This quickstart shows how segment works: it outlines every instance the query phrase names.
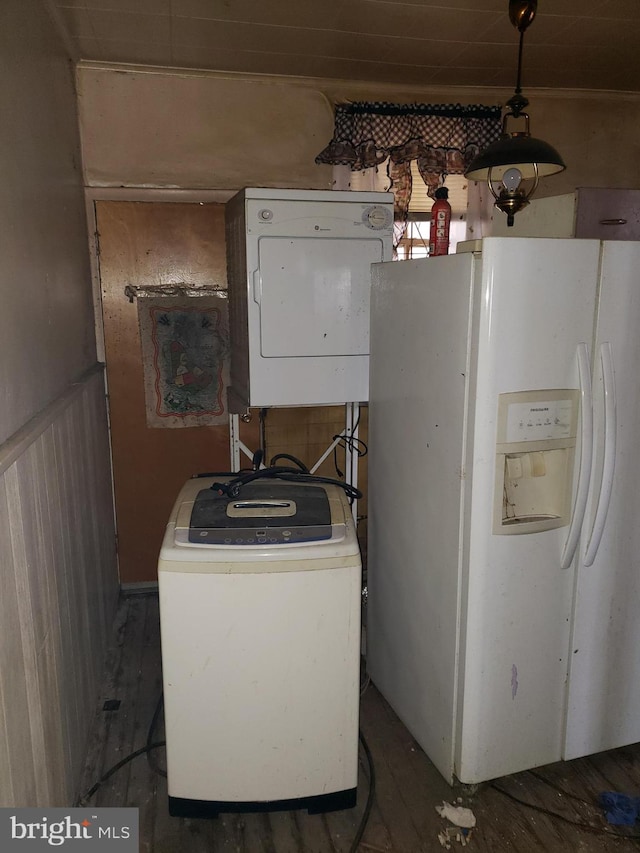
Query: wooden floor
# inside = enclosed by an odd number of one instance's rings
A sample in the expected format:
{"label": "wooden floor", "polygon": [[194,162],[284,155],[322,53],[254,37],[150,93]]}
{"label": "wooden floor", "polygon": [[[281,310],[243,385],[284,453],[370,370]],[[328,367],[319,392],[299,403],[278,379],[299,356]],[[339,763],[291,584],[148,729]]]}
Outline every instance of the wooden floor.
{"label": "wooden floor", "polygon": [[[471,808],[478,822],[466,846],[479,853],[553,851],[622,851],[638,849],[640,831],[609,827],[595,801],[600,791],[615,791],[640,796],[640,745],[568,763],[559,763],[536,771],[517,774],[473,789],[463,786],[453,789],[448,786],[374,687],[370,686],[362,697],[361,727],[374,758],[376,779],[376,801],[358,850],[402,853],[443,850],[438,836],[449,825],[435,810],[444,800]],[[356,809],[310,817],[305,811],[221,816],[217,821],[171,818],[166,807],[166,779],[156,773],[143,754],[124,766],[100,787],[89,802],[98,807],[138,806],[140,815],[140,850],[149,853],[190,853],[234,851],[241,853],[339,853],[349,852],[367,800],[368,780],[366,761],[362,755],[358,800]],[[85,794],[108,769],[130,753],[144,746],[161,688],[161,670],[157,595],[124,596],[118,614],[81,790]],[[102,710],[106,700],[120,700],[119,710]],[[158,765],[164,764],[164,750],[153,752]],[[451,840],[452,851],[462,847],[459,841]],[[161,725],[155,740],[163,738]]]}

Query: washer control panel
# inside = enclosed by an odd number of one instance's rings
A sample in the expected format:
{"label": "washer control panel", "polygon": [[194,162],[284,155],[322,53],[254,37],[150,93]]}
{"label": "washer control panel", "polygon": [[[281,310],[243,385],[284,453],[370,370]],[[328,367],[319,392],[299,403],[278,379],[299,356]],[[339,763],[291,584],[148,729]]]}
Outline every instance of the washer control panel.
{"label": "washer control panel", "polygon": [[316,485],[294,484],[264,480],[247,483],[242,488],[238,497],[231,498],[214,491],[210,488],[200,490],[196,497],[191,514],[187,541],[193,544],[235,546],[267,545],[271,546],[293,544],[331,539],[333,531],[329,501],[325,489]]}
{"label": "washer control panel", "polygon": [[189,528],[189,541],[194,544],[239,546],[256,545],[280,545],[293,544],[330,539],[332,535],[332,527],[323,525],[315,527],[306,526],[301,528],[289,527],[285,528],[267,527],[258,529],[252,528],[238,528],[231,530],[207,529],[199,529]]}

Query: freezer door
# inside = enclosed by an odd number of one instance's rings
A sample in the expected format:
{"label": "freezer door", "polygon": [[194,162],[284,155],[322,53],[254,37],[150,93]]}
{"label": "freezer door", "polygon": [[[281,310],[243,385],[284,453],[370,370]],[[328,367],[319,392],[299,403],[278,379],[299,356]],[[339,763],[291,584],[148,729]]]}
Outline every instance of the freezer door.
{"label": "freezer door", "polygon": [[[601,539],[592,565],[579,564],[571,649],[568,706],[564,757],[569,759],[640,741],[640,501],[639,497],[640,467],[638,428],[640,421],[640,391],[637,374],[640,361],[640,242],[609,242],[603,244],[602,269],[593,374],[595,437],[594,467],[590,497],[584,528],[581,553],[583,558],[590,540],[594,551],[596,543],[591,534],[604,484],[605,498],[609,464],[605,465],[605,446],[612,448],[615,439],[616,454],[610,501]],[[601,354],[604,343],[605,367],[607,352],[611,354],[613,373],[608,379],[615,384],[615,413],[611,406],[605,419],[605,374]],[[608,387],[610,402],[613,389]]]}
{"label": "freezer door", "polygon": [[[483,241],[481,260],[446,258],[374,266],[370,410],[368,666],[375,683],[445,777],[475,783],[559,760],[563,756],[569,663],[574,600],[576,560],[561,568],[570,526],[519,535],[494,535],[492,523],[500,394],[554,391],[579,390],[578,353],[592,350],[600,250],[597,240],[490,238]],[[637,298],[617,295],[613,300],[622,316],[630,305],[629,331],[640,321]],[[612,648],[623,663],[640,645],[640,635]],[[636,608],[640,585],[627,580],[631,601],[620,592],[619,608]],[[631,486],[618,500],[627,502],[625,521],[629,529],[634,525]],[[595,635],[584,674],[606,639]],[[632,533],[626,533],[627,572],[633,572]],[[609,601],[595,589],[591,606],[606,609]],[[578,429],[574,496],[582,449]],[[636,490],[639,471],[625,461]],[[633,350],[625,362],[637,365],[640,353]],[[629,409],[629,430],[640,414]],[[593,617],[587,612],[583,625],[587,632]],[[628,264],[640,270],[640,255]],[[620,436],[629,457],[633,447]],[[606,671],[613,679],[614,659]]]}
{"label": "freezer door", "polygon": [[599,242],[562,239],[489,238],[483,241],[482,286],[477,336],[477,363],[474,412],[470,419],[472,458],[467,475],[471,480],[471,500],[466,510],[461,600],[462,652],[455,773],[463,782],[473,783],[559,760],[562,754],[567,671],[574,582],[574,568],[560,568],[568,527],[508,536],[492,534],[492,508],[495,485],[498,395],[523,391],[538,391],[579,388],[577,352],[580,346],[592,340],[596,299]]}
{"label": "freezer door", "polygon": [[464,473],[465,412],[469,390],[469,320],[473,289],[474,257],[469,254],[375,265],[373,269],[372,314],[371,393],[369,415],[367,668],[374,682],[442,774],[451,781],[453,769],[453,741],[457,671],[461,496],[467,484]]}

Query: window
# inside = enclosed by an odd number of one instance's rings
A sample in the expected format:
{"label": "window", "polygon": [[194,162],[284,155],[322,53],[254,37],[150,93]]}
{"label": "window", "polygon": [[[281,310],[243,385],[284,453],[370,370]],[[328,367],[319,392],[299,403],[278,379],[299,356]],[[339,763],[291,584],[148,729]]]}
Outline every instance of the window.
{"label": "window", "polygon": [[[397,247],[397,255],[396,260],[407,260],[428,257],[428,253],[430,225],[430,219],[418,219],[414,220],[410,218],[404,235]],[[450,229],[449,254],[455,254],[457,243],[466,240],[466,222],[462,220],[455,220],[452,217]]]}
{"label": "window", "polygon": [[[428,196],[427,188],[418,171],[416,161],[411,162],[412,181],[412,190],[407,228],[397,247],[397,260],[406,260],[428,256],[430,221],[430,213],[434,200]],[[455,253],[457,243],[466,239],[466,218],[468,195],[468,180],[462,175],[448,175],[444,184],[449,190],[449,201],[452,208],[449,254]],[[363,191],[388,191],[390,182],[386,170],[386,163],[376,168],[353,172],[347,167],[339,166],[334,168],[334,175],[341,188]]]}

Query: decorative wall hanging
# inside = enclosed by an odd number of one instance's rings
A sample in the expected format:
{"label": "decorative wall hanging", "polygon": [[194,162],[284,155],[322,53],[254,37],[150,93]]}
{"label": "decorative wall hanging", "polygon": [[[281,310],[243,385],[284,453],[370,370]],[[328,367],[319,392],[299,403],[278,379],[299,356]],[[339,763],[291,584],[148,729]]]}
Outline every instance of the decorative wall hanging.
{"label": "decorative wall hanging", "polygon": [[197,290],[197,298],[187,294],[189,288],[179,288],[172,296],[153,288],[143,290],[128,287],[126,293],[137,298],[144,376],[147,426],[168,428],[206,426],[228,423],[227,390],[229,383],[229,348],[228,303],[226,291]]}

